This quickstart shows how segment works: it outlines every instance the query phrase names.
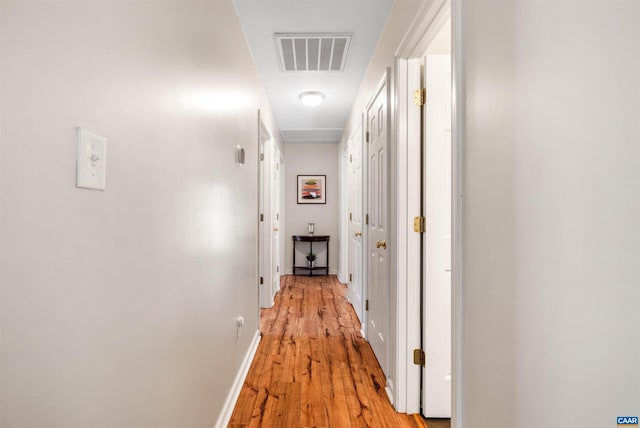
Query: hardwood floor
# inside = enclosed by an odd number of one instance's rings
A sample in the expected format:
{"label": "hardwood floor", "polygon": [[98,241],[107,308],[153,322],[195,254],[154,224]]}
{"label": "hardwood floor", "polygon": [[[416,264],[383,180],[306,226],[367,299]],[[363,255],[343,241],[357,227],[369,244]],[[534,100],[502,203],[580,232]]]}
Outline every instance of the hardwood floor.
{"label": "hardwood floor", "polygon": [[374,427],[378,428],[397,427],[427,427],[420,415],[397,414],[386,396],[384,375],[369,345],[360,334],[360,323],[345,296],[346,288],[338,282],[335,276],[306,277],[302,276],[285,276],[273,308],[262,310],[261,325],[262,339],[231,418],[229,427]]}
{"label": "hardwood floor", "polygon": [[426,424],[427,424],[429,428],[450,428],[451,426],[451,419],[446,418],[441,418],[439,419],[426,419]]}

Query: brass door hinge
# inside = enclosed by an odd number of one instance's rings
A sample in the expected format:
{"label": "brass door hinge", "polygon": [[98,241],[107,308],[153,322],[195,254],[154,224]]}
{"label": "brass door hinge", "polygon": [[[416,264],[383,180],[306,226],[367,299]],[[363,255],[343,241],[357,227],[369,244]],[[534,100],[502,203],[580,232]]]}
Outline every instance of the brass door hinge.
{"label": "brass door hinge", "polygon": [[260,155],[260,161],[264,161],[264,155],[262,152]]}
{"label": "brass door hinge", "polygon": [[279,220],[279,213],[276,214],[276,219]]}
{"label": "brass door hinge", "polygon": [[414,349],[413,354],[413,361],[415,365],[419,365],[423,367],[425,366],[425,354],[423,350],[421,349]]}
{"label": "brass door hinge", "polygon": [[353,216],[352,213],[349,213],[349,220],[352,221],[353,220]]}
{"label": "brass door hinge", "polygon": [[366,131],[365,136],[365,142],[368,143],[369,143],[369,135],[370,137],[369,131]]}
{"label": "brass door hinge", "polygon": [[415,91],[414,92],[414,104],[418,106],[423,106],[426,102],[426,88],[422,88]]}
{"label": "brass door hinge", "polygon": [[369,216],[367,213],[365,219],[366,217],[366,225],[370,224],[369,223]]}
{"label": "brass door hinge", "polygon": [[350,272],[349,277],[349,282],[352,282],[352,275]]}
{"label": "brass door hinge", "polygon": [[368,298],[365,302],[365,310],[368,311],[369,309],[369,302]]}
{"label": "brass door hinge", "polygon": [[277,273],[279,273],[279,266],[278,264],[276,269]]}
{"label": "brass door hinge", "polygon": [[262,222],[264,221],[264,215],[262,212],[259,217],[261,223]]}
{"label": "brass door hinge", "polygon": [[349,156],[349,162],[350,164],[353,163],[353,158],[351,153]]}
{"label": "brass door hinge", "polygon": [[264,278],[261,276],[259,279],[259,284],[262,285],[264,284]]}
{"label": "brass door hinge", "polygon": [[424,233],[426,230],[426,221],[425,217],[417,216],[415,217],[414,218],[414,232],[419,233]]}

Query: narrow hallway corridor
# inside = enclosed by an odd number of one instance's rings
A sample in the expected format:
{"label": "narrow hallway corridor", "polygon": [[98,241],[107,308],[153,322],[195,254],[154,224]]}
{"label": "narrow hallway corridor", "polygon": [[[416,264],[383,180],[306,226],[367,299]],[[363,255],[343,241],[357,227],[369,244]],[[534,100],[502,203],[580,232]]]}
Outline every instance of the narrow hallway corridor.
{"label": "narrow hallway corridor", "polygon": [[307,277],[290,275],[283,277],[281,290],[277,294],[273,308],[262,310],[261,323],[262,339],[230,421],[230,427],[262,426],[269,427],[427,427],[420,416],[396,413],[386,396],[384,375],[369,345],[360,334],[360,323],[345,296],[346,290],[334,276]]}

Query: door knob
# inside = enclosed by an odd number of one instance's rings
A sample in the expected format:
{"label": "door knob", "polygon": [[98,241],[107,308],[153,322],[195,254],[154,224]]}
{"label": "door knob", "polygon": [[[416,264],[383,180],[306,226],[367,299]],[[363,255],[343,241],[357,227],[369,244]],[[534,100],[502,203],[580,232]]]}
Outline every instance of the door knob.
{"label": "door knob", "polygon": [[376,248],[384,248],[386,251],[387,245],[386,240],[384,241],[377,241],[376,244]]}
{"label": "door knob", "polygon": [[362,232],[355,232],[355,237],[360,237],[362,236]]}

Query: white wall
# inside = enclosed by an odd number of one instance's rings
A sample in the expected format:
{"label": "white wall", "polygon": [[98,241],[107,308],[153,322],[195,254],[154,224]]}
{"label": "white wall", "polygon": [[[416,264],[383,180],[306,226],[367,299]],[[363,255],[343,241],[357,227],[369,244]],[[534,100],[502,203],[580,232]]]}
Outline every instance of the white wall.
{"label": "white wall", "polygon": [[640,221],[640,96],[638,80],[640,73],[640,4],[634,0],[575,2],[547,1],[494,2],[461,0],[465,98],[463,193],[462,417],[463,427],[614,427],[616,417],[640,413]]}
{"label": "white wall", "polygon": [[[285,259],[286,273],[290,274],[292,270],[292,235],[307,235],[307,223],[315,222],[315,235],[330,235],[330,245],[329,249],[330,257],[330,274],[336,274],[338,267],[338,210],[340,198],[338,187],[339,168],[338,161],[338,144],[285,144],[285,161],[287,166],[285,173],[285,202],[286,206],[285,241]],[[297,175],[326,175],[326,204],[297,204]]]}
{"label": "white wall", "polygon": [[[0,1],[0,426],[51,427],[200,427],[214,424],[257,325],[256,219],[257,207],[257,108],[268,109],[258,75],[230,0],[219,1],[111,2],[58,1],[44,2]],[[75,189],[76,125],[108,138],[107,191]],[[233,163],[236,143],[247,148],[247,166],[240,168]],[[244,315],[247,324],[237,340],[234,317]]]}

